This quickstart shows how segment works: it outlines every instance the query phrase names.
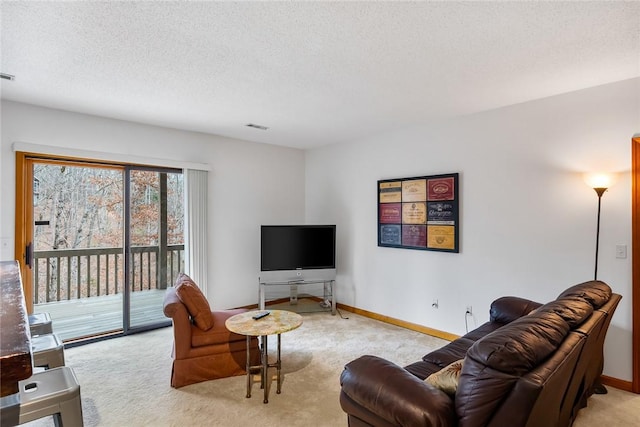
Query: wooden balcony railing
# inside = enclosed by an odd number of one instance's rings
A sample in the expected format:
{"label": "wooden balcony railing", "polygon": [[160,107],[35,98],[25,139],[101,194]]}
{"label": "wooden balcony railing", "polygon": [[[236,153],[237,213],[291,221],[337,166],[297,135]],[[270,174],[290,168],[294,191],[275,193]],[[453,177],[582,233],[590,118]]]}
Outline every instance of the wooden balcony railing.
{"label": "wooden balcony railing", "polygon": [[[68,300],[123,293],[124,273],[124,248],[93,248],[85,249],[34,251],[34,303],[38,304],[47,302]],[[159,260],[160,247],[156,246],[140,246],[131,248],[131,259],[130,288],[132,292],[155,289],[164,289],[172,283],[178,273],[184,270],[184,245],[167,245],[167,260]]]}

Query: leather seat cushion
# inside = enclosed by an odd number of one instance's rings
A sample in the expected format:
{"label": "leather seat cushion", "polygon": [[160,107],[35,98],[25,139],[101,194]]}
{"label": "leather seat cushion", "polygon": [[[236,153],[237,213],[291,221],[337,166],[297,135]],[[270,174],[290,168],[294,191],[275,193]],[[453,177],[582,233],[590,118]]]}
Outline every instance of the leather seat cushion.
{"label": "leather seat cushion", "polygon": [[442,347],[423,356],[422,361],[431,363],[443,368],[456,361],[464,358],[468,350],[477,340],[482,338],[488,334],[502,327],[504,325],[494,322],[487,322],[474,330]]}
{"label": "leather seat cushion", "polygon": [[233,310],[227,310],[210,312],[214,321],[214,325],[211,329],[204,331],[196,326],[192,326],[191,331],[191,343],[192,347],[198,347],[210,345],[227,344],[238,341],[242,342],[246,342],[246,336],[230,332],[226,327],[225,324],[226,319],[236,314],[248,311],[244,309],[235,309]]}
{"label": "leather seat cushion", "polygon": [[413,363],[404,367],[404,369],[420,379],[423,380],[434,373],[440,371],[443,367],[430,362],[426,362],[421,360]]}

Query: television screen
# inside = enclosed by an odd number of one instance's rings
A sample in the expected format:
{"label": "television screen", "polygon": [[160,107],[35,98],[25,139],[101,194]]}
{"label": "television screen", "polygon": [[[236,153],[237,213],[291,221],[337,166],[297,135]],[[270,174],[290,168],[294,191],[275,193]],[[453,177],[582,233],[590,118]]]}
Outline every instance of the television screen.
{"label": "television screen", "polygon": [[269,271],[307,269],[335,269],[335,247],[336,225],[262,225],[261,230],[261,271]]}

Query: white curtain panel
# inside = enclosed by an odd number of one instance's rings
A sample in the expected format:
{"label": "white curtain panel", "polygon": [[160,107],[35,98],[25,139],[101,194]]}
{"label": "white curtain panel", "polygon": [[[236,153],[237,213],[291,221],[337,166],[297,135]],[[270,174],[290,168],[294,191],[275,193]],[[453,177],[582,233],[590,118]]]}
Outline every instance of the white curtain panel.
{"label": "white curtain panel", "polygon": [[185,203],[185,272],[194,280],[206,297],[207,293],[208,237],[207,225],[208,219],[208,171],[191,169],[184,169]]}

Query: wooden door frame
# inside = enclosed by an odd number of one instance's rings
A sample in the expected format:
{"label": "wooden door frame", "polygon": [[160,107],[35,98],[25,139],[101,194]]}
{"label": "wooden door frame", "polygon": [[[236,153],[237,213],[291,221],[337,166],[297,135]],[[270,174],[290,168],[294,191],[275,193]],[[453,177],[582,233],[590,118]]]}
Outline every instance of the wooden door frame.
{"label": "wooden door frame", "polygon": [[632,337],[632,391],[635,393],[640,393],[640,136],[636,136],[632,138],[632,168],[631,172],[632,188]]}
{"label": "wooden door frame", "polygon": [[32,269],[26,266],[26,247],[32,239],[34,223],[32,215],[32,210],[26,204],[33,200],[33,169],[31,166],[31,161],[27,153],[21,152],[16,152],[16,161],[15,165],[16,179],[15,210],[15,230],[14,249],[15,259],[19,261],[20,270],[22,278],[27,311],[30,315],[33,311],[33,291],[32,286],[27,285],[33,282]]}

